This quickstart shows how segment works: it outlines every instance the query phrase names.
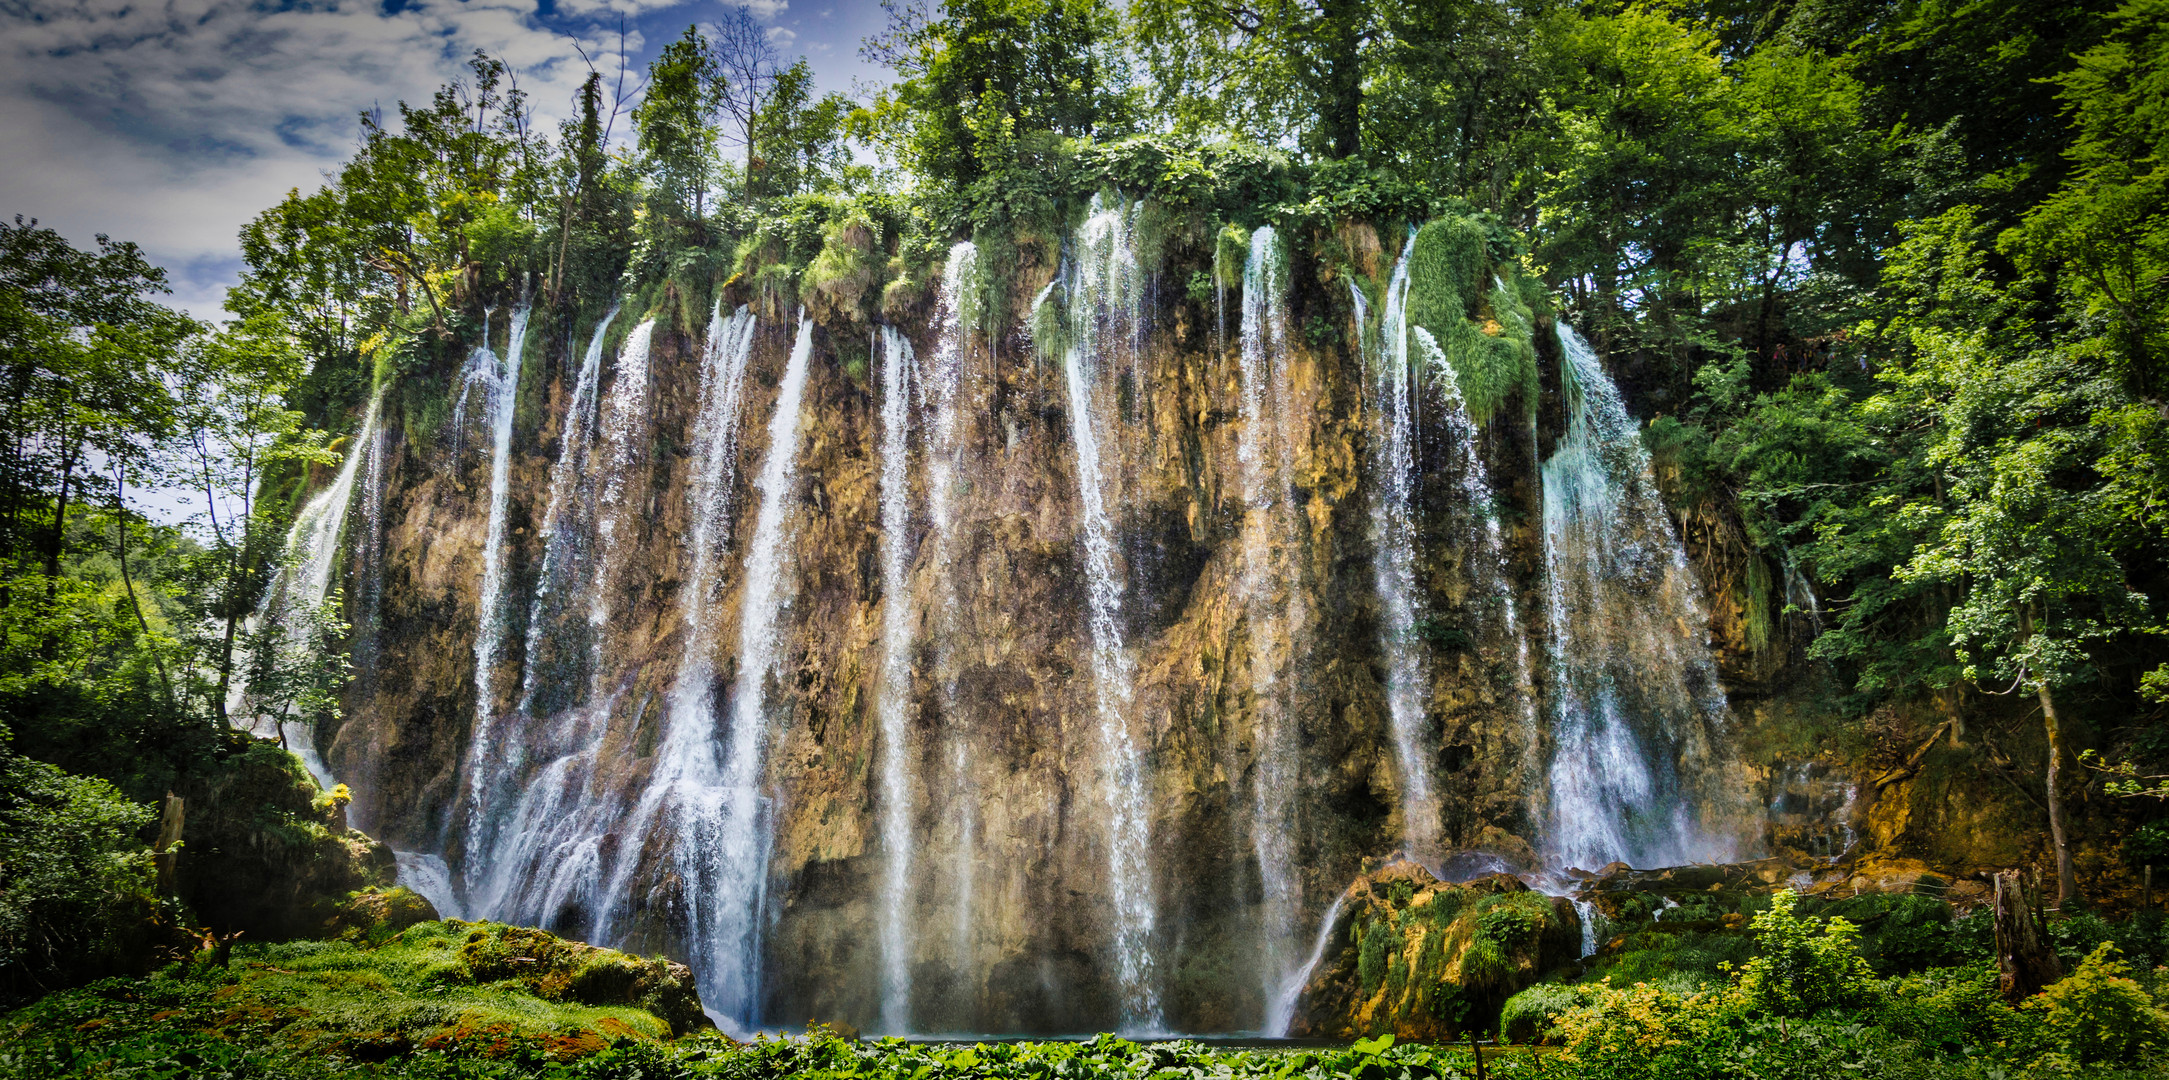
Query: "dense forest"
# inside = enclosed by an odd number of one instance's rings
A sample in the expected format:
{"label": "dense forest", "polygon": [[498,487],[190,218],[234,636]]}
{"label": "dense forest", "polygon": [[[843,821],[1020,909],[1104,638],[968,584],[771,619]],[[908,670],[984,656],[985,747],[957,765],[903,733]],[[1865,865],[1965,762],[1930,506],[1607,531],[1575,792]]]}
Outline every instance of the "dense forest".
{"label": "dense forest", "polygon": [[[2153,866],[2169,861],[2169,0],[1809,0],[1657,3],[1350,0],[887,0],[889,29],[863,46],[893,77],[869,97],[817,94],[808,62],[781,55],[744,8],[686,30],[641,71],[594,71],[551,128],[504,61],[480,53],[430,100],[361,116],[359,144],[323,185],[263,210],[238,237],[245,267],[216,323],[165,306],[166,274],[126,241],[77,246],[23,212],[0,230],[0,996],[0,1061],[12,1075],[1121,1076],[1937,1076],[2158,1075],[2169,1066],[2169,930],[2154,902]],[[394,886],[391,851],[348,827],[346,785],[320,791],[287,736],[337,724],[372,662],[358,629],[376,598],[289,602],[279,583],[307,553],[288,540],[313,495],[358,452],[362,415],[397,409],[410,441],[465,429],[462,370],[514,307],[567,341],[621,307],[697,326],[726,304],[865,327],[834,350],[847,377],[871,395],[868,330],[935,304],[953,247],[968,240],[979,260],[962,296],[998,365],[1030,366],[1070,335],[1014,284],[1059,264],[1091,207],[1129,200],[1153,304],[1227,333],[1248,237],[1271,225],[1321,298],[1300,304],[1293,337],[1327,350],[1348,334],[1352,272],[1388,238],[1441,218],[1464,224],[1468,259],[1586,338],[1618,384],[1677,530],[1710,587],[1750,594],[1746,635],[1813,614],[1799,665],[1826,717],[1793,737],[1819,751],[1911,777],[1933,745],[2038,818],[2004,826],[2034,836],[2045,919],[2019,911],[2056,975],[2042,979],[1979,912],[1916,892],[1802,899],[1779,887],[1605,910],[1618,940],[1504,1001],[1440,1020],[1471,1043],[1248,1050],[1115,1041],[959,1048],[849,1041],[837,1028],[735,1045],[704,1033],[685,969],[488,923],[437,923]],[[1466,346],[1457,383],[1471,420],[1537,404],[1535,363]],[[521,431],[544,429],[578,358],[551,353],[513,415]],[[1486,907],[1477,942],[1535,942],[1544,916]]]}

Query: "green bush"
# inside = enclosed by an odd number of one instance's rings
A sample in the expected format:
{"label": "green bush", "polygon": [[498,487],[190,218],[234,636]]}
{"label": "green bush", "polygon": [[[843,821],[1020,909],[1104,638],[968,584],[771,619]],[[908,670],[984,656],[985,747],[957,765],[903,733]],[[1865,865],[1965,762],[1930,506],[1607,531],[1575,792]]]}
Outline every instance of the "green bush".
{"label": "green bush", "polygon": [[13,755],[0,747],[0,1000],[10,1000],[48,988],[138,966],[145,960],[158,910],[151,851],[136,834],[155,817],[150,809],[131,802],[105,780],[73,776],[53,766]]}
{"label": "green bush", "polygon": [[2115,946],[2104,943],[2093,950],[2068,977],[2048,987],[2024,1005],[2025,1011],[2040,1016],[2059,1055],[2074,1065],[2131,1064],[2169,1040],[2169,1016],[2138,983],[2127,977],[2127,966],[2116,958]]}
{"label": "green bush", "polygon": [[1502,1008],[1499,1033],[1507,1040],[1518,1043],[1533,1043],[1545,1037],[1554,1021],[1568,1010],[1589,1003],[1590,988],[1567,984],[1547,983],[1533,986],[1511,997]]}
{"label": "green bush", "polygon": [[1822,920],[1794,915],[1797,896],[1786,889],[1774,894],[1769,910],[1758,913],[1750,923],[1757,937],[1759,954],[1743,968],[1740,985],[1749,1003],[1782,1015],[1805,1016],[1830,1006],[1861,1004],[1873,973],[1855,945],[1859,929],[1843,918],[1834,917]]}

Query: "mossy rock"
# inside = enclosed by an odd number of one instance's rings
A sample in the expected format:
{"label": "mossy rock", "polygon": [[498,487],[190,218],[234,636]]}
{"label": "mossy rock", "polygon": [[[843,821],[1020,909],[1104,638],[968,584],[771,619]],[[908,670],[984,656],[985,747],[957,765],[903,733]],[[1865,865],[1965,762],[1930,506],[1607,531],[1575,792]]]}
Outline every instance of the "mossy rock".
{"label": "mossy rock", "polygon": [[345,901],[333,907],[325,922],[324,937],[381,943],[418,924],[437,921],[441,916],[427,899],[407,888],[396,886],[388,888],[374,886],[348,894]]}
{"label": "mossy rock", "polygon": [[1502,1003],[1554,967],[1573,958],[1581,938],[1578,917],[1568,901],[1536,893],[1512,874],[1493,874],[1461,884],[1442,883],[1421,866],[1404,859],[1360,877],[1346,892],[1325,953],[1301,992],[1290,1034],[1307,1037],[1350,1038],[1390,1034],[1402,1039],[1445,1040],[1469,1029],[1492,1030]]}
{"label": "mossy rock", "polygon": [[876,251],[878,238],[871,221],[855,213],[827,227],[822,250],[804,270],[798,290],[813,318],[825,324],[866,322],[870,298],[878,295],[886,264]]}
{"label": "mossy rock", "polygon": [[691,971],[684,965],[659,958],[648,959],[561,938],[541,930],[492,924],[472,924],[459,953],[464,964],[476,982],[516,982],[544,1000],[599,1006],[623,1005],[643,1009],[669,1023],[675,1033],[682,1034],[710,1024],[702,1011]]}

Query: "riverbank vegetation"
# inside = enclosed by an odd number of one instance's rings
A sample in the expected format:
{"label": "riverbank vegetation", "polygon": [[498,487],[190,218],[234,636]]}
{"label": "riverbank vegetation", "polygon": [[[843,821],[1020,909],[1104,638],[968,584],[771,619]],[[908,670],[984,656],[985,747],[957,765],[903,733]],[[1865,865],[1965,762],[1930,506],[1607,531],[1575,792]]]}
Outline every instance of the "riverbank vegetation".
{"label": "riverbank vegetation", "polygon": [[[1659,920],[1614,942],[1580,980],[1532,987],[1506,1006],[1502,1039],[1478,1045],[1398,1043],[1389,1035],[1341,1046],[1240,1047],[1177,1041],[929,1042],[860,1039],[825,1025],[739,1044],[702,1027],[664,966],[594,949],[576,962],[556,962],[547,935],[477,923],[360,924],[339,940],[238,947],[220,964],[207,951],[146,978],[115,978],[51,996],[0,1020],[0,1064],[27,1080],[69,1077],[290,1076],[341,1075],[756,1080],[777,1077],[991,1080],[1229,1078],[1407,1080],[1476,1076],[1480,1052],[1486,1076],[1690,1080],[1697,1078],[2157,1077],[2169,1074],[2169,1015],[2157,1002],[2169,933],[2158,915],[2125,922],[2071,920],[2058,937],[2072,973],[2043,993],[2013,1006],[2001,995],[1984,927],[1954,924],[1939,900],[1882,895],[1829,906],[1781,894],[1760,900],[1748,925],[1701,919]],[[1675,967],[1683,950],[1650,946],[1652,937],[1740,957],[1741,963]],[[1629,983],[1622,974],[1654,958],[1662,974]],[[1837,916],[1804,914],[1811,907],[1865,916],[1865,929]],[[534,965],[505,962],[531,951],[544,958]]]}

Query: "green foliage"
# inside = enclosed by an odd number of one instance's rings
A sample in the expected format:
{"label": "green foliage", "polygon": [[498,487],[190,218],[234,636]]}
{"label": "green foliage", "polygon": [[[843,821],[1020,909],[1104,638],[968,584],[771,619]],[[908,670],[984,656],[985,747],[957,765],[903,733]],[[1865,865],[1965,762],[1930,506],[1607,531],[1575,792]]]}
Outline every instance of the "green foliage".
{"label": "green foliage", "polygon": [[12,999],[92,973],[124,970],[135,962],[157,914],[150,851],[135,836],[153,817],[151,810],[130,801],[104,780],[69,775],[53,766],[17,756],[0,744],[0,877],[0,999]]}
{"label": "green foliage", "polygon": [[2038,997],[2026,1003],[2026,1011],[2040,1015],[2058,1054],[2074,1065],[2132,1064],[2169,1040],[2169,1014],[2158,1008],[2146,990],[2126,976],[2127,966],[2116,958],[2114,945],[2103,944],[2090,953],[2069,976],[2046,988]]}
{"label": "green foliage", "polygon": [[1840,917],[1819,920],[1795,915],[1796,897],[1783,889],[1774,895],[1770,907],[1750,920],[1757,939],[1758,955],[1741,970],[1740,986],[1750,1004],[1784,1015],[1809,1015],[1827,1007],[1859,1003],[1871,970],[1856,948],[1857,927]]}

